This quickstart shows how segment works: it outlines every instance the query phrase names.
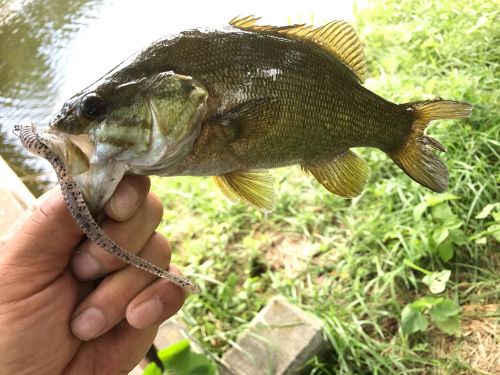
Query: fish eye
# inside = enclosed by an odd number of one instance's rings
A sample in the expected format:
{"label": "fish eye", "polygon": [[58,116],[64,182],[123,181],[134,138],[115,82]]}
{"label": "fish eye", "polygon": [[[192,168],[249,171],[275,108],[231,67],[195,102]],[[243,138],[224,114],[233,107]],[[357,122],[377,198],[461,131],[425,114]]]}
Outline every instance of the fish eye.
{"label": "fish eye", "polygon": [[106,106],[103,99],[98,95],[93,93],[84,97],[80,107],[82,115],[89,120],[94,120],[104,115],[107,111]]}

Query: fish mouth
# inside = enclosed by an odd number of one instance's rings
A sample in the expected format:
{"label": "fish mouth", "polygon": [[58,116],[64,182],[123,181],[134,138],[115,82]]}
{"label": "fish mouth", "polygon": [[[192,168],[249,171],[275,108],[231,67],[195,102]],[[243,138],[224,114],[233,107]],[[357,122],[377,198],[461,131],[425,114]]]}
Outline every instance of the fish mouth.
{"label": "fish mouth", "polygon": [[84,199],[90,211],[95,218],[100,212],[115,190],[118,184],[127,170],[125,164],[117,161],[103,160],[97,161],[95,155],[95,147],[87,134],[69,134],[56,128],[49,126],[39,133],[41,139],[63,162],[66,168],[68,175],[72,177],[81,191]]}
{"label": "fish mouth", "polygon": [[89,156],[92,152],[92,145],[88,140],[88,136],[84,135],[74,135],[63,132],[53,127],[49,126],[41,131],[39,135],[41,139],[64,163],[68,174],[72,177],[78,176],[89,169]]}

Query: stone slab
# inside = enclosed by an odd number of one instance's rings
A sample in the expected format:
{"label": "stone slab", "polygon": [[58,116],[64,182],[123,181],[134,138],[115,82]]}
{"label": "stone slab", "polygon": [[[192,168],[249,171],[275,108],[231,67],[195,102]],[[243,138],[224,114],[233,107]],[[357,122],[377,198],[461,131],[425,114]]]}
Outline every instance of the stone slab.
{"label": "stone slab", "polygon": [[234,347],[224,354],[221,361],[224,366],[219,369],[221,375],[283,375],[296,374],[308,371],[303,366],[309,359],[325,350],[327,346],[321,331],[321,322],[296,306],[292,305],[284,297],[278,296],[272,298],[266,306],[254,319],[250,324],[249,329],[241,334]]}

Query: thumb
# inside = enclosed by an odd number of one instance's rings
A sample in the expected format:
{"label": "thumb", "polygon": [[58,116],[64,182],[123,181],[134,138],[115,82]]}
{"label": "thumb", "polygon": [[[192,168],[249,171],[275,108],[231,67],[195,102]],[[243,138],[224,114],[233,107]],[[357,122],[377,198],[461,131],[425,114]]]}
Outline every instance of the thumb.
{"label": "thumb", "polygon": [[17,274],[16,278],[21,277],[26,281],[38,275],[47,275],[53,272],[60,274],[61,270],[67,267],[72,252],[82,238],[82,232],[74,222],[63,199],[60,189],[58,187],[51,190],[38,199],[34,207],[27,212],[7,238],[0,250],[0,272],[6,271],[10,274]]}

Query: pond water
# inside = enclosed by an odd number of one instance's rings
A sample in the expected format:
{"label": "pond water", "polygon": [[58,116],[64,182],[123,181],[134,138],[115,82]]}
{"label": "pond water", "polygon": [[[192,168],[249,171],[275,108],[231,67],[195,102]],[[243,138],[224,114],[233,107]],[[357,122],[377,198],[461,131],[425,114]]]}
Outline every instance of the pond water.
{"label": "pond water", "polygon": [[291,23],[306,22],[319,25],[334,19],[352,20],[352,1],[341,2],[284,0],[280,1],[256,0],[250,1],[170,2],[159,0],[0,0],[0,154],[25,181],[31,190],[37,195],[47,187],[43,176],[53,176],[46,163],[34,158],[21,148],[11,131],[14,125],[22,121],[32,121],[42,128],[47,124],[66,99],[93,82],[133,53],[159,38],[194,28],[222,28],[233,16],[255,14],[261,16],[266,24],[285,25]]}

